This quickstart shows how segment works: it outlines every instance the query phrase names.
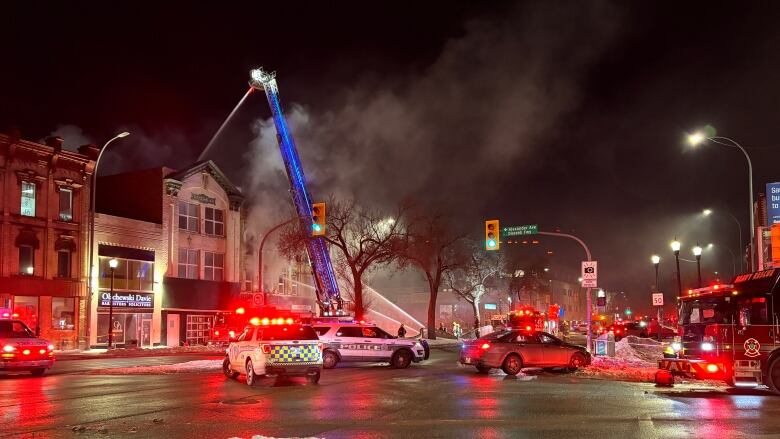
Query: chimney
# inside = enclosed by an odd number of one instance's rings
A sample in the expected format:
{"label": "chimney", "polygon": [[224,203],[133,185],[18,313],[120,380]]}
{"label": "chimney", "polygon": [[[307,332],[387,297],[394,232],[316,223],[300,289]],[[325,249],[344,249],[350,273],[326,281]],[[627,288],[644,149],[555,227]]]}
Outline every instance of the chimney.
{"label": "chimney", "polygon": [[98,146],[94,144],[86,144],[79,147],[78,150],[79,153],[87,157],[91,160],[96,160],[100,150]]}
{"label": "chimney", "polygon": [[50,136],[45,139],[46,144],[54,149],[54,153],[57,154],[62,151],[62,145],[64,141],[60,136]]}

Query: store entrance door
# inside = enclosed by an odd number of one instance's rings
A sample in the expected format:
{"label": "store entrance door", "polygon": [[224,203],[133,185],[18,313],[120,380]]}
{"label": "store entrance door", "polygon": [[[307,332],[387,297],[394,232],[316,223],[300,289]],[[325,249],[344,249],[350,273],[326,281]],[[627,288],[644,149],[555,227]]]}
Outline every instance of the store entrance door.
{"label": "store entrance door", "polygon": [[151,334],[152,320],[149,318],[145,318],[142,320],[141,347],[152,347],[151,338]]}
{"label": "store entrance door", "polygon": [[167,346],[173,346],[171,347],[179,346],[180,340],[180,314],[167,314],[167,331],[166,342]]}

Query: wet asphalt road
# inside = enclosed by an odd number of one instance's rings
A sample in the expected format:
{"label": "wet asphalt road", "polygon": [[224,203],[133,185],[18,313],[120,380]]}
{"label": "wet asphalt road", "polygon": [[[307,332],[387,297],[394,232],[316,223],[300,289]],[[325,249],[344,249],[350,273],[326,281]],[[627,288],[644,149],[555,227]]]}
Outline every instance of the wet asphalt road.
{"label": "wet asphalt road", "polygon": [[[94,369],[105,367],[125,367],[132,364],[164,364],[208,358],[194,355],[123,359],[63,361],[57,364],[63,368],[41,378],[0,376],[0,437],[86,438],[90,437],[177,438],[182,437],[225,438],[261,435],[281,437],[310,436],[333,438],[564,438],[679,438],[780,437],[780,398],[761,391],[731,391],[693,386],[679,386],[672,389],[657,389],[651,385],[576,378],[560,372],[512,379],[498,372],[487,376],[477,375],[473,369],[457,366],[455,353],[435,349],[430,362],[401,371],[375,364],[325,371],[319,385],[311,385],[300,379],[265,382],[251,389],[241,380],[227,380],[219,372],[160,375],[99,375]],[[83,426],[83,431],[72,431],[73,426]]]}

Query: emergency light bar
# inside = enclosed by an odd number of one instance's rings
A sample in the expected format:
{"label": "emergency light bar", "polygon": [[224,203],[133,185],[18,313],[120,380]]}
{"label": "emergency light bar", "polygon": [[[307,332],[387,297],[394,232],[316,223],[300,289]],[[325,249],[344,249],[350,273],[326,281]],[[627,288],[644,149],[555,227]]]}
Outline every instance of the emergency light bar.
{"label": "emergency light bar", "polygon": [[[698,297],[702,295],[706,295],[724,291],[730,291],[734,289],[734,284],[716,284],[711,286],[694,289],[688,289],[687,293],[687,297]],[[736,294],[736,291],[732,292]]]}

